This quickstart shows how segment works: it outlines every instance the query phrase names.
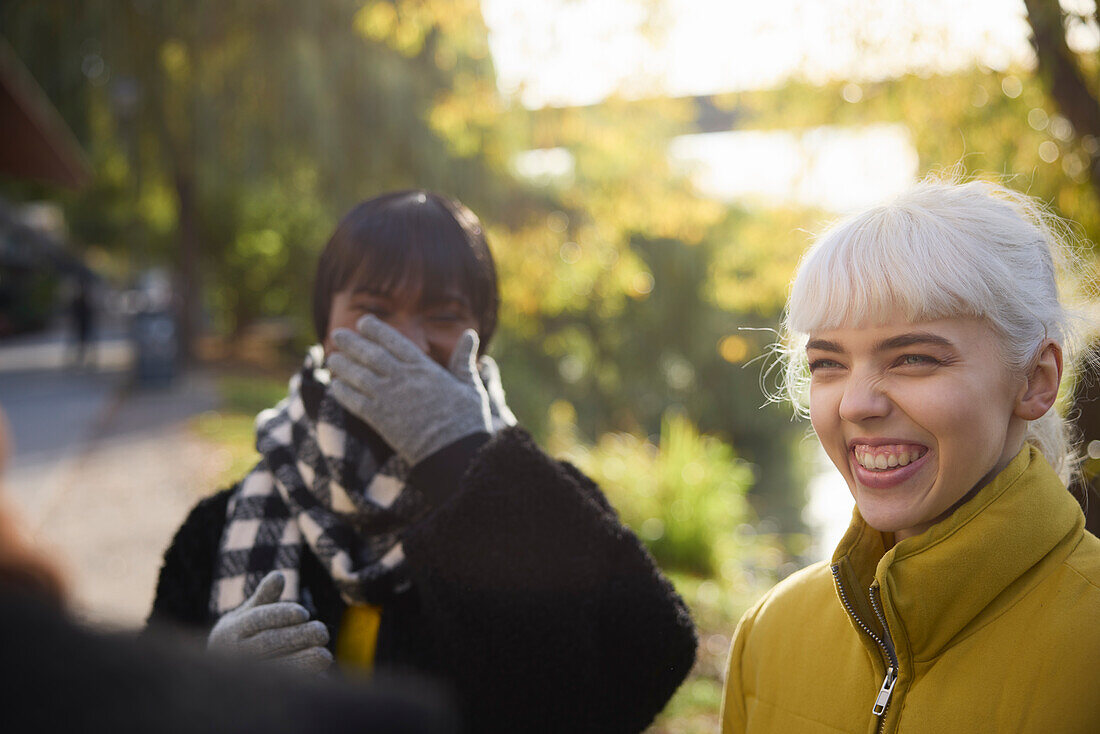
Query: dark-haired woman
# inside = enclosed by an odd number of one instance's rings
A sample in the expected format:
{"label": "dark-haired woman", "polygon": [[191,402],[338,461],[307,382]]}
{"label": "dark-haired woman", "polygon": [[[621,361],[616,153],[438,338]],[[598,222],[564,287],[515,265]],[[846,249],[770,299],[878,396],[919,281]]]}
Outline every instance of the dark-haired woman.
{"label": "dark-haired woman", "polygon": [[199,503],[179,530],[165,558],[151,620],[209,628],[209,647],[270,658],[306,670],[326,669],[333,656],[345,667],[416,671],[446,682],[455,693],[468,731],[635,732],[646,727],[686,675],[695,657],[694,629],[682,601],[594,484],[574,467],[548,458],[516,423],[505,402],[496,365],[483,353],[496,325],[498,294],[495,269],[481,225],[473,212],[454,200],[422,190],[382,195],[359,205],[341,221],[319,260],[314,293],[314,322],[323,346],[312,349],[283,402],[257,417],[257,446],[263,459],[239,484]]}

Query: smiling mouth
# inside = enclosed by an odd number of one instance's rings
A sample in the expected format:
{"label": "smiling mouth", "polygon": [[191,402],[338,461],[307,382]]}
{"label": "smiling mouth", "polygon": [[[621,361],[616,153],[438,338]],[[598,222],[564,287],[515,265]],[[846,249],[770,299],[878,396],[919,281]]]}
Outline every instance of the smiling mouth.
{"label": "smiling mouth", "polygon": [[856,444],[850,449],[857,464],[868,471],[877,472],[887,472],[893,469],[906,466],[918,460],[927,453],[928,448],[918,444],[892,444],[872,446],[865,444]]}

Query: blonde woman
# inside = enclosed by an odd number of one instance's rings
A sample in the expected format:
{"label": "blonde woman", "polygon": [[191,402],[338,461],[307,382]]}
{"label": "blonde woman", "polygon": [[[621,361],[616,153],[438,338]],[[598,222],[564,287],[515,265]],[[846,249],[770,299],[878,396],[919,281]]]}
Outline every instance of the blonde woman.
{"label": "blonde woman", "polygon": [[851,217],[821,237],[807,253],[794,280],[786,317],[788,387],[797,406],[807,408],[815,433],[856,499],[852,524],[830,559],[783,580],[742,617],[733,641],[722,715],[723,732],[1097,732],[1100,720],[1100,540],[1085,531],[1082,510],[1067,487],[1074,447],[1054,405],[1066,363],[1073,358],[1075,318],[1060,298],[1054,270],[1066,246],[1033,200],[994,184],[927,181],[889,204]]}

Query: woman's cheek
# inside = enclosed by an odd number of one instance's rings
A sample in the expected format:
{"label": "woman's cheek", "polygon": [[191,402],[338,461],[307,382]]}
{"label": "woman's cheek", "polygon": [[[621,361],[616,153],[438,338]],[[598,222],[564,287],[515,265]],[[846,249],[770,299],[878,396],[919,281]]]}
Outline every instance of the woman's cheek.
{"label": "woman's cheek", "polygon": [[823,442],[827,439],[830,429],[839,419],[839,402],[832,393],[836,391],[826,384],[811,385],[810,392],[809,408],[811,424],[815,432]]}
{"label": "woman's cheek", "polygon": [[445,367],[449,366],[450,360],[458,341],[458,339],[446,334],[440,335],[438,334],[429,339],[429,355],[435,361]]}

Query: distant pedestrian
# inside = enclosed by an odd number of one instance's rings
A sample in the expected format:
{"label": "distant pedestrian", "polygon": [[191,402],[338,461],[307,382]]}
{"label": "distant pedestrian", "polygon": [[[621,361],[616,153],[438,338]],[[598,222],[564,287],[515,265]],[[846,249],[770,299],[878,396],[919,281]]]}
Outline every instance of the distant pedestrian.
{"label": "distant pedestrian", "polygon": [[78,367],[85,367],[90,362],[94,367],[96,356],[94,343],[96,322],[96,309],[91,275],[83,271],[77,278],[76,289],[70,304],[70,314],[72,323],[74,350],[74,365]]}
{"label": "distant pedestrian", "polygon": [[165,557],[151,619],[211,628],[209,644],[314,670],[327,664],[327,650],[345,667],[416,670],[453,687],[471,732],[639,732],[651,722],[687,674],[695,657],[695,636],[687,609],[634,534],[622,525],[596,485],[573,466],[546,457],[508,409],[496,364],[484,353],[497,324],[498,290],[495,268],[481,223],[469,209],[452,199],[425,191],[402,191],[364,201],[341,221],[319,259],[312,310],[318,339],[281,403],[257,416],[259,463],[239,484],[199,503],[177,534]]}

